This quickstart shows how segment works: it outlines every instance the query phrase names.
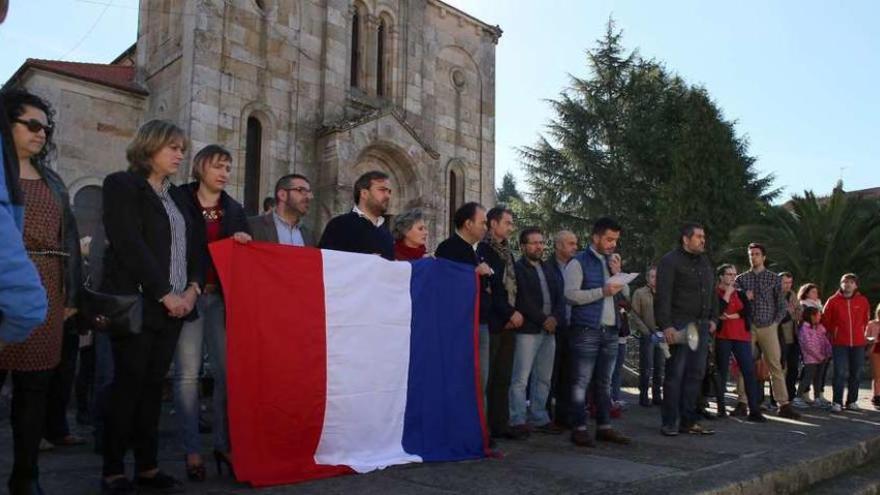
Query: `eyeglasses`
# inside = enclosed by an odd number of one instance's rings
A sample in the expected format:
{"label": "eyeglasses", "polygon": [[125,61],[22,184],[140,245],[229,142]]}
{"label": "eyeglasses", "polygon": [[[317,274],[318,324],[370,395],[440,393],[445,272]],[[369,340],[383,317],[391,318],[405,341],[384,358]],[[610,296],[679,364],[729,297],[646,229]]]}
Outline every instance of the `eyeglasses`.
{"label": "eyeglasses", "polygon": [[49,135],[53,132],[54,128],[52,125],[42,123],[42,122],[36,119],[22,120],[24,119],[14,119],[14,121],[25,126],[30,132],[34,133],[38,133],[41,131],[45,131],[46,135]]}
{"label": "eyeglasses", "polygon": [[310,188],[302,187],[294,187],[292,188],[286,188],[283,190],[288,191],[294,191],[300,194],[308,195],[312,195],[312,191]]}

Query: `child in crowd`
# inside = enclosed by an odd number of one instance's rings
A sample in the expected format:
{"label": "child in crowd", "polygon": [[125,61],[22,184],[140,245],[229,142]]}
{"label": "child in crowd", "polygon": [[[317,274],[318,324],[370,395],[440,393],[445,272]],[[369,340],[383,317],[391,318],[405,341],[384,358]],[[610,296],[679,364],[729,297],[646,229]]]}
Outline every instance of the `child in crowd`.
{"label": "child in crowd", "polygon": [[798,332],[798,336],[804,363],[803,376],[797,391],[797,396],[793,402],[793,406],[803,408],[809,406],[804,397],[812,383],[815,404],[820,407],[818,400],[822,391],[822,376],[832,354],[832,348],[825,329],[821,322],[821,312],[813,306],[804,306],[802,316],[802,323]]}
{"label": "child in crowd", "polygon": [[877,339],[880,334],[880,303],[878,303],[875,312],[875,318],[869,322],[866,328],[866,339],[869,345],[868,350],[872,369],[873,381],[873,397],[872,402],[875,408],[880,409],[880,346],[877,345]]}

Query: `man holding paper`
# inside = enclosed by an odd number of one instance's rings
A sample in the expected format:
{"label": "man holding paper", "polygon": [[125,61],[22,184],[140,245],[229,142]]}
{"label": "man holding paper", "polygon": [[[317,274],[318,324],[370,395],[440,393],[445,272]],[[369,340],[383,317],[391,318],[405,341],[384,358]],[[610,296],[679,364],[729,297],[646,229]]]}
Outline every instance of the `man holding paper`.
{"label": "man holding paper", "polygon": [[564,297],[571,307],[569,342],[573,369],[571,400],[573,432],[571,438],[574,445],[590,447],[596,446],[588,431],[585,407],[586,393],[591,381],[596,381],[597,423],[596,440],[622,444],[630,444],[630,439],[612,428],[610,422],[610,381],[617,357],[620,317],[615,305],[614,296],[622,291],[628,290],[624,277],[612,278],[621,272],[620,258],[614,254],[622,228],[614,219],[604,217],[597,220],[592,228],[591,244],[568,263],[564,273]]}
{"label": "man holding paper", "polygon": [[[662,411],[662,435],[673,436],[683,433],[707,435],[715,432],[698,424],[697,399],[706,369],[709,333],[714,332],[718,315],[718,301],[714,291],[714,269],[705,253],[705,232],[701,224],[687,223],[681,229],[680,246],[666,254],[658,265],[654,312],[658,327],[662,329],[671,348],[671,356],[666,362]],[[690,325],[695,325],[700,339],[692,346],[681,342],[679,334]]]}

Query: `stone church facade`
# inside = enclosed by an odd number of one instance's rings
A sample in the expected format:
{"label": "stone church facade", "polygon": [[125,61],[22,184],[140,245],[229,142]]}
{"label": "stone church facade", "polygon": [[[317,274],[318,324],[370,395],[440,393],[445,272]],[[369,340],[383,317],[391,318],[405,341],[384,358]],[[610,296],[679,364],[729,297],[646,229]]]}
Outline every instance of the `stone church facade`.
{"label": "stone church facade", "polygon": [[[272,196],[275,180],[292,171],[310,177],[316,195],[308,221],[319,229],[332,216],[351,208],[353,179],[367,170],[378,169],[390,174],[394,191],[390,213],[421,207],[430,219],[433,246],[451,231],[451,212],[466,201],[494,202],[495,48],[502,31],[438,0],[141,0],[137,43],[110,64],[84,64],[29,59],[11,80],[48,98],[56,108],[58,154],[56,164],[84,213],[96,200],[103,175],[125,167],[124,150],[139,125],[152,118],[168,119],[184,127],[193,142],[190,153],[209,143],[219,143],[234,153],[233,177],[227,190],[255,214],[263,197]],[[188,166],[176,181],[188,181]]]}

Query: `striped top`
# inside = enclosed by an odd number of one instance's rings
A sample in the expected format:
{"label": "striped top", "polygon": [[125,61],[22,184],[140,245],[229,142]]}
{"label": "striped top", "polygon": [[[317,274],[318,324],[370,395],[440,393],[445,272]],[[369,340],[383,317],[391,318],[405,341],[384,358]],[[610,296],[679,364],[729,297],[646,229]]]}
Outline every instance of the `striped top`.
{"label": "striped top", "polygon": [[171,184],[170,180],[166,178],[157,194],[168,215],[171,233],[171,254],[169,274],[169,282],[174,293],[182,293],[187,287],[187,255],[186,223],[182,214],[169,194]]}

